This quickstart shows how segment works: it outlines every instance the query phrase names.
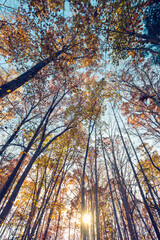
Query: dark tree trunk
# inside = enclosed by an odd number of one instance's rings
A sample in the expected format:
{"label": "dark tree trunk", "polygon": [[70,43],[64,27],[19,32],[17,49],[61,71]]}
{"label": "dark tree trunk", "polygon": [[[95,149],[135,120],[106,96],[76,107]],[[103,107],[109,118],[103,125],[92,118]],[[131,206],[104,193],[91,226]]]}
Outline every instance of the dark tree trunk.
{"label": "dark tree trunk", "polygon": [[96,212],[96,226],[97,236],[97,240],[100,240],[100,232],[99,217],[99,213],[98,198],[98,183],[97,168],[97,151],[96,136],[97,138],[96,133],[96,126],[95,128],[95,196]]}
{"label": "dark tree trunk", "polygon": [[57,57],[61,55],[63,53],[67,51],[68,47],[64,46],[61,50],[55,53],[51,56],[41,61],[27,71],[23,74],[9,82],[5,84],[0,86],[0,98],[2,98],[20,87],[30,80],[31,79],[43,68],[51,62],[55,61]]}

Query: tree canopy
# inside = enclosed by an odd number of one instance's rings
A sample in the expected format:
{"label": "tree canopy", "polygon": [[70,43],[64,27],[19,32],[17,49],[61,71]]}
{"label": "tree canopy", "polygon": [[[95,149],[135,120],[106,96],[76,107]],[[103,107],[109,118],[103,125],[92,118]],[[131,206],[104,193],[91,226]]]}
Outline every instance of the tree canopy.
{"label": "tree canopy", "polygon": [[51,239],[85,240],[124,239],[132,240],[145,239],[151,240],[160,239],[160,226],[159,222],[160,212],[160,167],[159,163],[160,155],[159,149],[160,137],[160,79],[159,70],[160,45],[159,22],[159,1],[153,0],[92,0],[55,0],[5,0],[0,3],[1,14],[0,19],[0,137],[0,238],[4,240],[15,239],[27,240],[36,239],[44,240]]}

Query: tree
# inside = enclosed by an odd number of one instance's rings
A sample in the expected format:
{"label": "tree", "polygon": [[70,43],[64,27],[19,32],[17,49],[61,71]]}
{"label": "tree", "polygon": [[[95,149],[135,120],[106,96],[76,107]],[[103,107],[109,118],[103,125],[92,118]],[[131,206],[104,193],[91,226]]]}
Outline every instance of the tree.
{"label": "tree", "polygon": [[102,24],[98,27],[102,30],[104,37],[106,34],[106,49],[110,50],[109,54],[112,58],[114,62],[119,62],[120,59],[125,59],[130,56],[143,62],[144,57],[144,53],[147,52],[151,53],[151,54],[159,56],[160,52],[159,51],[159,46],[160,42],[158,37],[154,35],[154,36],[149,35],[144,32],[144,28],[143,19],[145,19],[148,5],[151,1],[146,0],[138,1],[124,1],[120,0],[118,1],[108,1],[104,3],[104,1],[99,1],[97,7],[98,17],[102,19]]}
{"label": "tree", "polygon": [[[21,0],[15,2],[15,6],[8,6],[6,1],[0,5],[2,13],[0,24],[0,53],[2,57],[0,82],[0,118],[0,149],[1,165],[0,176],[2,181],[0,213],[0,238],[17,239],[37,239],[44,240],[49,238],[74,240],[129,239],[137,239],[141,238],[153,240],[160,237],[160,227],[158,221],[160,213],[159,206],[159,182],[158,145],[154,144],[153,150],[148,143],[147,135],[155,143],[159,143],[159,80],[158,65],[151,64],[152,55],[159,56],[159,33],[154,34],[157,24],[153,25],[153,21],[159,17],[157,13],[160,4],[153,0],[105,1],[81,1]],[[124,61],[120,67],[109,66],[111,70],[107,72],[107,60],[117,63],[128,58],[131,61]],[[126,119],[120,115],[119,110],[125,115]]]}
{"label": "tree", "polygon": [[115,118],[118,128],[121,138],[122,141],[128,158],[130,164],[135,178],[140,192],[145,205],[147,211],[151,221],[157,237],[159,237],[160,233],[159,234],[159,230],[152,213],[150,209],[146,199],[144,195],[144,192],[140,184],[140,182],[137,175],[136,171],[132,162],[131,159],[130,155],[127,148],[126,144],[124,140],[124,137],[123,137],[121,129],[116,116],[115,113],[114,109],[112,107],[114,114]]}
{"label": "tree", "polygon": [[[151,156],[154,163],[154,165],[153,165],[144,149],[143,150],[143,146],[142,145],[138,147],[138,150],[142,152],[141,154],[141,158],[140,160],[143,167],[145,173],[155,194],[158,199],[159,185],[159,170],[156,168],[154,167],[157,166],[158,168],[159,164],[159,155],[157,151],[156,150],[154,151],[153,152],[152,147],[147,146],[148,149],[150,149]],[[139,172],[139,176],[141,180],[142,175],[142,171],[140,169]],[[145,186],[145,190],[146,188],[146,183],[143,179],[142,181]],[[152,205],[154,205],[153,202]],[[143,160],[142,158],[143,156]]]}
{"label": "tree", "polygon": [[[75,93],[73,89],[77,86],[78,82],[77,81],[75,86],[73,81],[70,86],[63,83],[62,87],[58,81],[58,86],[51,102],[51,96],[49,96],[49,100],[50,106],[47,111],[43,113],[37,126],[33,131],[32,137],[29,140],[15,168],[12,173],[9,177],[1,191],[1,199],[2,199],[11,185],[18,171],[27,155],[32,149],[35,145],[35,150],[26,168],[21,177],[21,184],[18,183],[16,193],[13,197],[14,199],[11,204],[10,207],[12,206],[16,196],[23,182],[35,161],[39,155],[43,153],[54,140],[70,129],[76,127],[76,124],[86,117],[83,114],[78,120],[78,115],[81,108],[80,104],[78,108],[78,103],[74,102],[73,104],[77,104],[77,108],[74,115],[70,116],[67,112],[68,112],[67,106],[62,110],[58,108],[60,104],[64,103],[66,105],[64,98],[68,99],[68,102],[70,102],[70,106],[71,108],[72,98],[74,98]],[[51,124],[59,118],[59,122],[56,128],[55,126],[50,130]],[[66,120],[61,121],[61,116],[64,115]],[[79,78],[79,83],[83,83],[83,79]],[[70,98],[66,97],[69,93]],[[10,210],[7,206],[7,212]],[[58,133],[54,135],[54,132]]]}
{"label": "tree", "polygon": [[109,80],[115,82],[115,88],[119,85],[119,93],[122,97],[123,100],[121,108],[125,116],[127,116],[128,122],[137,128],[143,129],[146,135],[150,134],[155,137],[155,139],[159,140],[159,114],[160,108],[159,101],[160,103],[159,84],[159,73],[158,68],[154,68],[154,67],[150,62],[146,62],[146,63],[139,65],[131,63],[124,67],[124,69],[118,73],[112,74],[114,73],[108,74]]}
{"label": "tree", "polygon": [[[87,21],[86,17],[91,17],[91,12],[83,6],[84,13],[77,13],[70,17],[66,16],[59,11],[62,7],[65,12],[65,2],[56,4],[55,5],[45,1],[39,7],[37,1],[34,5],[32,1],[27,3],[28,5],[28,10],[22,3],[17,11],[17,15],[16,24],[12,26],[16,29],[20,26],[16,26],[23,17],[27,18],[27,22],[25,21],[22,26],[24,31],[27,24],[27,31],[31,34],[32,38],[29,39],[25,38],[25,42],[23,36],[19,37],[20,44],[12,44],[13,52],[13,56],[11,56],[11,61],[16,61],[17,64],[21,64],[22,68],[26,68],[24,63],[27,61],[31,61],[33,67],[26,67],[30,69],[24,72],[18,77],[0,87],[0,96],[1,98],[23,85],[33,78],[39,71],[52,62],[59,65],[65,60],[71,63],[75,62],[76,59],[83,67],[89,64],[94,64],[98,57],[99,49],[98,43],[99,39],[98,35],[88,30],[88,26],[83,23]],[[80,7],[71,2],[70,4],[74,11]],[[21,42],[25,43],[25,49],[19,49]],[[18,54],[20,50],[23,54]],[[47,8],[48,13],[44,12]],[[48,14],[50,20],[48,23]],[[54,12],[51,11],[53,7]],[[36,9],[40,8],[40,10]]]}

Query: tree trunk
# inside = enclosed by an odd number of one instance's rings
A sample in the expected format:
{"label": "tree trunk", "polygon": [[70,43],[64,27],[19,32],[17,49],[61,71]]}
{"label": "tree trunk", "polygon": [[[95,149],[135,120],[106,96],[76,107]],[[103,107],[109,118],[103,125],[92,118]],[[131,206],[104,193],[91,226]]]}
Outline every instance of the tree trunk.
{"label": "tree trunk", "polygon": [[96,125],[95,127],[95,196],[96,212],[96,228],[97,236],[97,240],[100,240],[100,233],[99,218],[99,213],[98,198],[98,183],[97,168],[97,151],[96,136],[97,138],[96,133]]}
{"label": "tree trunk", "polygon": [[69,46],[68,47],[64,46],[61,50],[53,54],[49,57],[41,61],[24,73],[18,77],[9,82],[5,84],[0,86],[0,98],[2,98],[20,87],[30,80],[31,79],[43,68],[50,63],[56,60],[57,57],[64,53],[68,50]]}
{"label": "tree trunk", "polygon": [[58,220],[56,231],[55,240],[57,240],[59,227],[60,219],[61,215],[59,211]]}
{"label": "tree trunk", "polygon": [[82,209],[81,218],[81,226],[82,236],[82,240],[87,240],[87,230],[85,225],[83,221],[83,217],[85,213],[85,186],[85,182],[84,180],[85,176],[85,172],[86,164],[89,148],[90,138],[93,131],[93,130],[95,123],[95,121],[91,127],[91,119],[89,122],[89,130],[87,142],[87,146],[84,160],[83,166],[83,170],[81,184],[81,211]]}
{"label": "tree trunk", "polygon": [[95,240],[95,236],[94,221],[94,205],[92,195],[92,189],[90,193],[91,203],[91,240]]}

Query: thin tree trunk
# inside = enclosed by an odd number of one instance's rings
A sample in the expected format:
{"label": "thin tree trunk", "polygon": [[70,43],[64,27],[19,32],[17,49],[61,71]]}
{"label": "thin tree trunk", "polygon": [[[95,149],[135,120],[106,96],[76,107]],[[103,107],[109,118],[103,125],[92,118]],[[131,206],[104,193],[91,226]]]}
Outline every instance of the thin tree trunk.
{"label": "thin tree trunk", "polygon": [[94,205],[92,195],[92,190],[90,191],[91,205],[91,240],[95,240],[95,236],[94,221]]}
{"label": "thin tree trunk", "polygon": [[84,160],[83,166],[83,170],[81,184],[81,207],[82,211],[81,215],[82,217],[81,221],[82,221],[81,223],[82,237],[83,240],[87,240],[87,234],[86,227],[83,221],[83,217],[85,213],[85,180],[84,182],[85,176],[85,171],[87,158],[88,156],[89,146],[91,134],[92,134],[95,123],[95,121],[91,127],[91,119],[89,122],[89,130],[87,142],[87,146]]}
{"label": "thin tree trunk", "polygon": [[59,227],[60,219],[61,215],[59,211],[58,220],[56,231],[55,240],[57,240]]}
{"label": "thin tree trunk", "polygon": [[100,240],[100,233],[99,218],[99,213],[98,198],[98,183],[97,168],[97,151],[96,136],[97,138],[96,133],[96,125],[95,127],[95,196],[96,212],[96,228],[97,236],[97,240]]}
{"label": "thin tree trunk", "polygon": [[72,240],[70,239],[71,235],[71,214],[69,214],[69,233],[68,240]]}

